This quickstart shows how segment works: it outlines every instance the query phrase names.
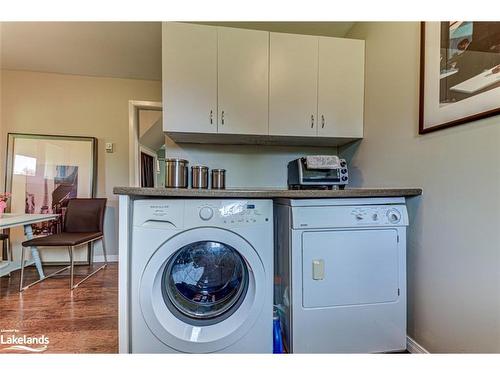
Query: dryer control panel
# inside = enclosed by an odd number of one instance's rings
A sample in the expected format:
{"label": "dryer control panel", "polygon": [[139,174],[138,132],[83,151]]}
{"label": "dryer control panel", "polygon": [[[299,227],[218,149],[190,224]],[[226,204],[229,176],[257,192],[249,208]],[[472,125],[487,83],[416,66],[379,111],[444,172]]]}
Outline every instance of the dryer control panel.
{"label": "dryer control panel", "polygon": [[344,227],[357,227],[361,226],[380,227],[387,227],[404,226],[408,225],[408,217],[405,205],[370,205],[348,206],[328,206],[306,207],[292,207],[292,217],[293,229]]}

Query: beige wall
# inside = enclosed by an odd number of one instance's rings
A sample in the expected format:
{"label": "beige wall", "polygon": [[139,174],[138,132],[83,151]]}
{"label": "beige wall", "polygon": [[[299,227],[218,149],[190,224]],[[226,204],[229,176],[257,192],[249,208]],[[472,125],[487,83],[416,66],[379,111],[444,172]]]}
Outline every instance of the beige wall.
{"label": "beige wall", "polygon": [[[98,137],[98,177],[97,188],[99,197],[107,197],[109,201],[107,220],[108,246],[110,252],[117,254],[117,199],[112,192],[113,187],[119,185],[128,185],[128,100],[142,100],[161,101],[161,83],[157,81],[93,77],[20,71],[1,70],[0,135],[0,187],[3,192],[6,142],[8,132],[90,136]],[[114,153],[105,153],[104,146],[105,142],[113,142],[115,147]]]}
{"label": "beige wall", "polygon": [[353,184],[367,186],[422,186],[424,191],[423,197],[410,200],[411,228],[409,232],[408,255],[408,295],[409,299],[408,334],[431,352],[500,352],[500,116],[421,136],[418,135],[419,23],[359,23],[353,28],[349,36],[366,39],[366,71],[365,136],[363,141],[344,150],[346,155],[353,155],[351,168],[355,169]]}

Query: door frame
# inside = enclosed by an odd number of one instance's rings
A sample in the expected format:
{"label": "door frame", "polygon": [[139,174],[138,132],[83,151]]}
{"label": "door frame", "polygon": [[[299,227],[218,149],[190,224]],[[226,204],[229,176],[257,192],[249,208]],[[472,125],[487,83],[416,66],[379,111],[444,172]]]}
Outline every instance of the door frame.
{"label": "door frame", "polygon": [[163,102],[130,100],[129,103],[129,187],[140,187],[140,157],[139,128],[139,110],[156,110],[163,111],[162,103]]}

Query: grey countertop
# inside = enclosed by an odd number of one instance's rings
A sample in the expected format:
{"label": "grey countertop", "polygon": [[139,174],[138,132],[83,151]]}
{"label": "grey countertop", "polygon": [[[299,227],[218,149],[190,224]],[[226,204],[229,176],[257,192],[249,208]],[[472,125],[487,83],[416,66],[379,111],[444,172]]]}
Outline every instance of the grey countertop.
{"label": "grey countertop", "polygon": [[356,188],[341,190],[293,190],[274,188],[259,188],[239,189],[231,188],[223,190],[201,189],[182,189],[160,188],[122,187],[115,187],[113,190],[114,194],[134,196],[148,196],[172,198],[265,198],[269,199],[276,198],[302,199],[321,198],[342,198],[365,197],[404,197],[417,196],[422,194],[422,188]]}

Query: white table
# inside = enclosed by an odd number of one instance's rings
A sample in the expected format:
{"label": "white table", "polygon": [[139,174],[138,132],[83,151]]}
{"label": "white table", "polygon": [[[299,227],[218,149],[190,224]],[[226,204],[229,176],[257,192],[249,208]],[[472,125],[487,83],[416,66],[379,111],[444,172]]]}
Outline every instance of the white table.
{"label": "white table", "polygon": [[[56,214],[38,214],[8,213],[0,215],[0,230],[21,226],[23,226],[26,237],[29,240],[33,238],[32,224],[38,223],[55,219],[60,215]],[[0,263],[0,277],[7,275],[11,272],[21,268],[21,261],[4,261]],[[31,247],[32,261],[25,261],[25,266],[28,265],[35,264],[40,277],[43,278],[44,274],[38,250],[36,247]]]}

